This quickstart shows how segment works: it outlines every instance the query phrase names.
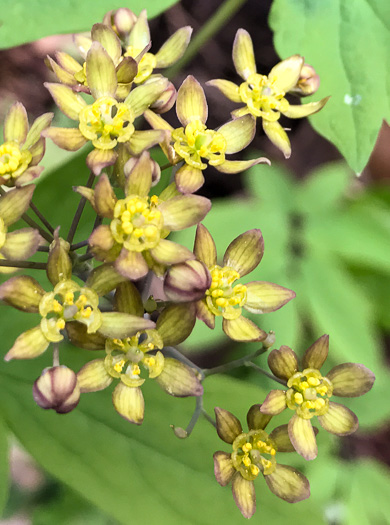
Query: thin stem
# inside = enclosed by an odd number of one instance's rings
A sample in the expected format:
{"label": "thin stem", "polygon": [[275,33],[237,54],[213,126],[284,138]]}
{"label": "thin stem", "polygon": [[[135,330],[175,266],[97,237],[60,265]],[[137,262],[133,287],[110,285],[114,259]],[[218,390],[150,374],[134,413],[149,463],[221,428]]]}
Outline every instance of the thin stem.
{"label": "thin stem", "polygon": [[36,215],[51,234],[54,234],[54,229],[48,221],[43,215],[37,208],[33,203],[31,200],[30,205],[31,210],[36,214]]}
{"label": "thin stem", "polygon": [[169,168],[174,166],[173,164],[169,163],[166,164],[160,167],[160,170],[161,172]]}
{"label": "thin stem", "polygon": [[225,0],[225,1],[209,20],[206,22],[193,38],[187,50],[182,59],[178,61],[175,65],[165,72],[165,76],[170,79],[175,77],[194,57],[202,46],[224,27],[225,27],[227,23],[242,6],[247,0]]}
{"label": "thin stem", "polygon": [[48,246],[39,246],[37,250],[37,251],[42,252],[46,252],[47,254],[50,250],[50,247]]}
{"label": "thin stem", "polygon": [[91,253],[89,252],[85,254],[80,256],[78,260],[78,262],[82,262],[87,261],[93,258],[95,256]]}
{"label": "thin stem", "polygon": [[88,246],[88,240],[85,240],[78,243],[73,244],[70,248],[70,251],[74,251],[84,247],[87,246]]}
{"label": "thin stem", "polygon": [[216,423],[214,419],[208,414],[204,408],[202,408],[202,414],[209,423],[211,423],[216,429]]}
{"label": "thin stem", "polygon": [[32,219],[25,213],[24,213],[21,218],[30,226],[38,230],[40,234],[44,239],[50,243],[53,241],[53,236],[47,232]]}
{"label": "thin stem", "polygon": [[244,365],[252,368],[258,372],[262,374],[284,386],[286,386],[286,382],[278,378],[272,374],[264,370],[260,367],[254,363],[250,361],[248,361],[244,363]]}
{"label": "thin stem", "polygon": [[[87,200],[84,196],[82,196],[79,203],[74,217],[67,237],[67,242],[72,243],[77,227]],[[91,172],[89,176],[88,180],[85,187],[91,188],[95,179],[95,175]]]}
{"label": "thin stem", "polygon": [[18,261],[0,260],[0,266],[5,267],[10,267],[33,269],[41,269],[45,270],[46,268],[46,263],[35,262],[31,261]]}
{"label": "thin stem", "polygon": [[207,377],[210,375],[227,372],[242,366],[245,366],[247,362],[248,362],[255,358],[264,353],[269,349],[263,346],[255,352],[244,357],[219,366],[208,369],[203,369],[204,376]]}
{"label": "thin stem", "polygon": [[163,348],[163,353],[169,355],[170,355],[180,361],[192,368],[195,368],[201,375],[203,380],[204,375],[204,371],[199,367],[193,363],[190,359],[185,356],[178,350],[175,347],[169,346]]}
{"label": "thin stem", "polygon": [[60,365],[59,354],[59,345],[58,343],[54,343],[53,348],[53,367],[59,366]]}

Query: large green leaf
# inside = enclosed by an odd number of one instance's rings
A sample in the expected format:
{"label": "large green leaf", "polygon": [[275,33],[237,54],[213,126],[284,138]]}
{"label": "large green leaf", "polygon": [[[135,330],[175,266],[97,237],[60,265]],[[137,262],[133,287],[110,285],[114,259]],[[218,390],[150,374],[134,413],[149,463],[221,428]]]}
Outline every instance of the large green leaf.
{"label": "large green leaf", "polygon": [[387,66],[390,58],[390,3],[379,0],[330,0],[326,2],[319,0],[274,0],[270,16],[270,25],[274,32],[275,46],[282,59],[297,53],[305,57],[306,62],[314,66],[321,78],[321,87],[312,99],[317,100],[325,96],[332,95],[331,99],[325,108],[311,119],[315,129],[336,145],[354,171],[361,172],[367,162],[376,140],[383,119],[389,118],[389,71]]}
{"label": "large green leaf", "polygon": [[0,417],[0,517],[2,514],[8,498],[8,492],[9,488],[8,479],[8,431],[4,421]]}
{"label": "large green leaf", "polygon": [[[0,48],[5,48],[15,46],[54,34],[88,31],[94,23],[100,22],[107,11],[124,7],[124,2],[116,0],[85,0],[77,2],[66,0],[58,0],[54,2],[50,0],[2,0],[2,18],[0,34]],[[176,0],[148,0],[147,4],[139,0],[132,0],[125,5],[137,14],[147,6],[148,14],[151,18],[176,3]]]}

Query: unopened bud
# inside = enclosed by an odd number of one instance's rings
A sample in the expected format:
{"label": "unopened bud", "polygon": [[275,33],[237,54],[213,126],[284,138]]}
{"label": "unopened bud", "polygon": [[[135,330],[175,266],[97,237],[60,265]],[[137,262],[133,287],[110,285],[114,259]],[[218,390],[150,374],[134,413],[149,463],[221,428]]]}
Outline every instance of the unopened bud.
{"label": "unopened bud", "polygon": [[80,396],[80,390],[77,381],[77,377],[74,371],[62,365],[44,369],[40,377],[35,382],[33,386],[33,396],[35,401],[41,408],[48,409],[52,409],[61,414],[67,413],[74,409],[79,402]]}
{"label": "unopened bud", "polygon": [[170,425],[176,437],[177,437],[180,439],[186,439],[188,436],[188,434],[186,430],[180,427],[175,427],[174,425]]}
{"label": "unopened bud", "polygon": [[164,282],[164,291],[168,299],[175,302],[187,302],[196,301],[203,298],[206,291],[210,288],[211,282],[211,275],[204,263],[198,260],[189,260],[184,263],[173,265],[167,272]]}
{"label": "unopened bud", "polygon": [[267,348],[269,348],[273,346],[275,342],[276,339],[274,331],[270,331],[267,336],[266,338],[262,343],[263,346]]}
{"label": "unopened bud", "polygon": [[103,23],[111,27],[121,39],[126,40],[134,25],[137,20],[137,16],[128,8],[119,8],[121,9],[109,11],[103,18]]}
{"label": "unopened bud", "polygon": [[309,96],[313,94],[318,90],[320,83],[320,78],[313,67],[308,64],[304,64],[301,70],[300,76],[298,81],[295,87],[290,90],[290,93],[297,95],[301,97]]}
{"label": "unopened bud", "polygon": [[162,114],[170,110],[173,106],[176,100],[177,94],[175,86],[170,81],[168,85],[162,94],[157,98],[153,104],[151,104],[150,109],[154,111],[155,113]]}
{"label": "unopened bud", "polygon": [[72,263],[69,254],[70,246],[68,242],[59,237],[59,226],[54,233],[54,240],[51,244],[48,259],[46,272],[51,283],[55,286],[61,281],[70,279],[72,272]]}

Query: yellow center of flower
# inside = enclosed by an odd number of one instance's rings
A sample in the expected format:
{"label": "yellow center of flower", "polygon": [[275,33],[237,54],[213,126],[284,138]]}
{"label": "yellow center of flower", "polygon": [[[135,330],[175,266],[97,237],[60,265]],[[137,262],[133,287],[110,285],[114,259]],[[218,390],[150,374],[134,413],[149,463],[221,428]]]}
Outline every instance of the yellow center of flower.
{"label": "yellow center of flower", "polygon": [[158,203],[158,196],[146,197],[140,197],[135,195],[131,195],[126,198],[117,202],[114,211],[114,218],[111,222],[110,226],[113,237],[118,243],[123,244],[127,250],[140,252],[153,248],[159,243],[161,235],[161,230],[163,226],[163,217],[161,212],[157,209]]}
{"label": "yellow center of flower", "polygon": [[32,159],[31,153],[27,150],[21,150],[16,142],[9,141],[4,143],[0,146],[0,175],[7,181],[14,179],[21,175],[27,168]]}
{"label": "yellow center of flower", "polygon": [[231,320],[236,319],[241,315],[242,307],[246,301],[246,295],[247,289],[245,285],[239,284],[233,285],[234,282],[240,278],[240,273],[229,267],[221,267],[217,265],[210,269],[212,281],[210,288],[206,292],[206,298],[207,306],[214,315],[223,317]]}
{"label": "yellow center of flower", "polygon": [[246,479],[251,481],[255,479],[261,471],[265,475],[271,474],[275,470],[276,464],[275,456],[276,454],[276,446],[264,430],[252,430],[247,433],[242,433],[234,440],[233,445],[232,461],[235,468]]}
{"label": "yellow center of flower", "polygon": [[174,149],[179,156],[184,159],[187,164],[195,168],[202,170],[207,169],[207,164],[202,162],[202,158],[207,159],[210,165],[215,166],[222,164],[225,160],[225,155],[227,144],[225,139],[222,134],[216,131],[208,129],[200,120],[197,119],[190,122],[185,128],[181,127],[176,129],[172,132],[172,138],[174,141]]}
{"label": "yellow center of flower", "polygon": [[104,150],[114,148],[118,142],[127,142],[131,137],[135,129],[133,124],[134,118],[134,114],[130,107],[123,103],[119,103],[114,99],[110,97],[101,97],[92,104],[82,109],[79,115],[79,128],[84,137],[92,141],[95,148]]}
{"label": "yellow center of flower", "polygon": [[286,395],[287,405],[290,409],[295,410],[299,416],[305,419],[309,419],[317,415],[322,415],[327,412],[329,404],[329,399],[333,392],[333,384],[316,369],[306,369],[301,372],[297,372],[289,379],[287,385],[289,388]]}
{"label": "yellow center of flower", "polygon": [[65,328],[66,322],[75,320],[86,325],[88,333],[95,333],[101,324],[101,314],[98,308],[99,298],[95,292],[87,288],[83,289],[78,285],[72,281],[62,281],[55,287],[54,291],[46,294],[42,298],[39,305],[39,310],[42,317],[41,324],[41,328],[46,338],[50,341],[56,342],[62,340],[64,336],[59,332]]}
{"label": "yellow center of flower", "polygon": [[85,61],[82,67],[81,67],[79,71],[78,71],[74,74],[74,78],[81,84],[88,86],[86,72],[86,63]]}
{"label": "yellow center of flower", "polygon": [[267,76],[261,75],[256,73],[249,76],[246,82],[242,83],[239,88],[242,101],[246,104],[251,114],[257,117],[261,117],[270,121],[275,121],[279,119],[280,113],[287,110],[289,106],[288,102],[285,98],[285,92],[278,89],[275,84],[275,78],[271,82]]}
{"label": "yellow center of flower", "polygon": [[[148,79],[151,75],[156,66],[157,62],[155,55],[151,53],[145,53],[142,57],[138,63],[138,71],[136,76],[132,82],[141,83]],[[128,46],[124,55],[125,57],[128,56],[136,59],[142,50],[133,46]]]}
{"label": "yellow center of flower", "polygon": [[113,378],[119,378],[126,385],[132,387],[136,387],[140,386],[144,383],[145,379],[141,377],[141,372],[140,363],[148,372],[149,378],[154,378],[160,375],[164,366],[164,355],[158,350],[154,356],[148,355],[148,352],[163,348],[163,342],[160,336],[156,330],[149,330],[142,332],[138,332],[135,336],[121,340],[117,339],[107,339],[106,344],[106,356],[104,364],[107,371]]}

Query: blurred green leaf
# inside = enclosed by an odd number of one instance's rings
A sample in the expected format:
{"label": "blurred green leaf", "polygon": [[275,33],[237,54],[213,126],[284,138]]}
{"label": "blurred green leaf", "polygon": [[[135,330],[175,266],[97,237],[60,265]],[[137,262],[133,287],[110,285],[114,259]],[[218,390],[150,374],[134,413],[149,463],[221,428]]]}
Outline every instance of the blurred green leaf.
{"label": "blurred green leaf", "polygon": [[388,70],[390,42],[390,4],[379,0],[357,0],[353,2],[345,2],[341,0],[318,1],[294,0],[275,0],[272,6],[269,22],[274,32],[275,47],[282,58],[298,53],[304,56],[307,63],[313,66],[321,77],[321,85],[317,93],[309,99],[317,100],[329,95],[333,96],[324,109],[310,119],[315,129],[336,145],[354,171],[361,172],[367,162],[373,148],[383,120],[390,117],[389,107]]}
{"label": "blurred green leaf", "polygon": [[[0,48],[6,48],[18,45],[54,34],[80,32],[90,30],[93,24],[102,21],[104,15],[107,11],[124,7],[124,2],[116,0],[85,0],[78,2],[66,0],[58,0],[54,2],[47,0],[2,0],[2,16],[0,34]],[[147,7],[149,17],[153,17],[174,4],[177,0],[148,0]],[[132,0],[125,5],[137,14],[145,7],[145,3],[138,0]]]}
{"label": "blurred green leaf", "polygon": [[4,509],[8,499],[9,486],[9,482],[8,477],[9,477],[8,466],[8,430],[2,418],[0,418],[0,516],[2,516]]}

